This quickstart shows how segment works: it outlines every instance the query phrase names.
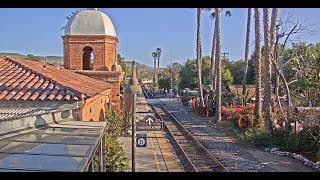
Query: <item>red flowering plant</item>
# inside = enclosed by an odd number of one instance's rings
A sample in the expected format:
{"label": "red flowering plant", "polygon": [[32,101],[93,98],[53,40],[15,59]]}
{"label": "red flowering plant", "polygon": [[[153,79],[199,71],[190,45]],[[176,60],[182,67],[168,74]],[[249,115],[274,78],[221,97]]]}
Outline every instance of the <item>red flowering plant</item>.
{"label": "red flowering plant", "polygon": [[232,106],[228,108],[227,108],[224,106],[222,106],[221,114],[223,122],[224,121],[228,121],[236,119],[238,119],[240,114],[243,110],[243,107],[241,106]]}
{"label": "red flowering plant", "polygon": [[253,124],[254,114],[254,107],[245,107],[244,109],[244,106],[241,112],[240,110],[239,117],[237,120],[237,125],[241,128],[243,128],[248,127],[248,126]]}

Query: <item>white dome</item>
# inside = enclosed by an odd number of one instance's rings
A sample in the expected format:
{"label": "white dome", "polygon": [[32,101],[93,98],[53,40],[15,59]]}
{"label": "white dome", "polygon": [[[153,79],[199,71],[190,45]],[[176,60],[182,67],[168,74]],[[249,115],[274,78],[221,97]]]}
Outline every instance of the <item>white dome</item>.
{"label": "white dome", "polygon": [[110,19],[106,14],[102,12],[97,10],[97,8],[90,8],[90,9],[82,11],[73,16],[68,22],[65,28],[65,35],[107,35],[116,37],[116,32],[114,27]]}

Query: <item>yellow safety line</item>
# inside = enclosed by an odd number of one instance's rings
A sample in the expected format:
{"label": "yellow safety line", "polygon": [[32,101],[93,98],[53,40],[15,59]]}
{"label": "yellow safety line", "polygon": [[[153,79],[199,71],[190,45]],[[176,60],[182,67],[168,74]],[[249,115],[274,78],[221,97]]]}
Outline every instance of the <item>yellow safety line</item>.
{"label": "yellow safety line", "polygon": [[155,158],[158,171],[158,172],[162,172],[161,171],[158,160],[157,155],[155,149],[155,147],[153,143],[153,141],[150,137],[151,141],[151,144],[153,152]]}

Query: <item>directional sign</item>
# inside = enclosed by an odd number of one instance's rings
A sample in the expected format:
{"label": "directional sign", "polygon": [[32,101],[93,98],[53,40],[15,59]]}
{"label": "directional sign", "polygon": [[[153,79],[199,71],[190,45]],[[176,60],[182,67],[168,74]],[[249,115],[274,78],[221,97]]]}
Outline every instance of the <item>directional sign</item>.
{"label": "directional sign", "polygon": [[136,137],[136,147],[146,147],[147,145],[147,136],[144,132],[143,134],[137,134]]}
{"label": "directional sign", "polygon": [[154,122],[154,118],[150,116],[148,117],[147,117],[146,122],[150,127],[151,125],[151,123]]}
{"label": "directional sign", "polygon": [[143,118],[143,119],[136,122],[136,130],[139,131],[153,131],[162,130],[162,127],[163,125],[161,121],[157,119],[153,116],[148,115]]}

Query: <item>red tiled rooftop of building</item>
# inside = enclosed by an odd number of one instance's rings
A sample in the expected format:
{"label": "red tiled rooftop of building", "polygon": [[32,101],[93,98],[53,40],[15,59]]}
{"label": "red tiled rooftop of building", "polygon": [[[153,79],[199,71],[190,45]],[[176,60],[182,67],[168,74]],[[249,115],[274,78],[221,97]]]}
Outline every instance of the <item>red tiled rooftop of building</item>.
{"label": "red tiled rooftop of building", "polygon": [[0,61],[0,100],[72,100],[70,99],[77,100],[84,98],[90,98],[114,86],[112,84],[97,80],[71,71],[59,66],[54,66],[46,63],[20,59],[2,58]]}

